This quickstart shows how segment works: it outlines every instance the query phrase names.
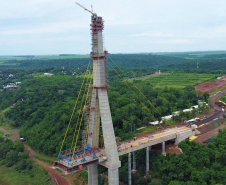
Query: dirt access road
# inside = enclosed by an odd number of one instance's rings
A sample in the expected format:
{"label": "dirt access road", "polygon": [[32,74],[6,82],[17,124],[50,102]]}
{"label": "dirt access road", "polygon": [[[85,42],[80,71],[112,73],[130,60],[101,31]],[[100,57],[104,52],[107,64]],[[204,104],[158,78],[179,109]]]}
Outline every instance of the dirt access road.
{"label": "dirt access road", "polygon": [[25,150],[28,151],[29,151],[29,156],[31,159],[31,160],[35,162],[41,166],[48,170],[49,174],[50,173],[57,185],[71,185],[71,183],[66,179],[58,172],[53,169],[52,168],[51,166],[35,158],[35,153],[29,146],[25,145],[23,146],[25,146]]}
{"label": "dirt access road", "polygon": [[11,139],[14,143],[18,138],[19,140],[19,130],[17,129],[13,129],[9,131],[1,127],[0,126],[0,130],[6,135],[11,133],[12,131],[13,135],[8,137],[10,138],[8,139]]}
{"label": "dirt access road", "polygon": [[[54,170],[50,165],[43,162],[35,158],[36,153],[28,146],[24,144],[25,150],[29,152],[29,156],[31,159],[31,160],[35,162],[47,170],[49,170],[48,171],[56,185],[71,185],[71,183],[66,179],[57,171]],[[19,129],[7,130],[1,127],[0,126],[0,130],[4,132],[4,134],[9,134],[9,132],[13,132],[14,134],[8,138],[11,139],[13,141],[15,141],[19,139]]]}

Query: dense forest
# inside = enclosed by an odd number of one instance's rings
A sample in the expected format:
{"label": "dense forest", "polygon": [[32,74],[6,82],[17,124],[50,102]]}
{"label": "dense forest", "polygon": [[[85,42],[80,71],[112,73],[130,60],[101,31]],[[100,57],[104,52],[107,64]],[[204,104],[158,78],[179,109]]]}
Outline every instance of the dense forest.
{"label": "dense forest", "polygon": [[[108,64],[109,68],[108,72],[109,78],[109,99],[113,122],[116,136],[120,137],[121,141],[133,137],[137,128],[144,126],[148,126],[150,121],[160,120],[160,117],[171,114],[175,111],[185,109],[197,104],[199,99],[207,102],[209,97],[207,93],[203,94],[195,91],[194,85],[202,80],[207,80],[214,79],[219,75],[226,74],[226,60],[223,53],[218,57],[213,57],[198,53],[176,54],[165,54],[113,54],[109,56]],[[3,66],[0,58],[0,112],[4,112],[4,116],[11,121],[11,126],[20,128],[20,136],[26,138],[28,144],[35,150],[51,156],[57,156],[73,109],[74,104],[84,77],[91,78],[85,72],[90,59],[86,56],[65,56],[40,58],[31,56],[26,58],[19,58],[3,60]],[[196,184],[200,185],[209,184],[225,184],[225,179],[222,175],[225,170],[223,166],[225,162],[224,157],[224,146],[226,131],[223,131],[218,138],[206,146],[188,141],[181,143],[180,147],[184,150],[182,155],[174,155],[168,154],[164,157],[154,152],[150,152],[152,170],[151,177],[144,177],[145,171],[144,163],[145,151],[137,151],[138,173],[133,175],[133,180],[135,184],[165,185]],[[0,138],[0,164],[6,166],[10,166],[19,171],[31,171],[35,168],[28,159],[28,155],[19,142],[13,144],[11,141]],[[76,113],[74,117],[66,140],[65,149],[70,147],[77,118],[80,109],[76,109]],[[121,160],[124,165],[120,169],[120,179],[127,184],[127,157],[123,156]],[[196,112],[195,110],[190,113],[185,114],[181,111],[179,116],[174,117],[174,121],[178,122],[195,116]],[[141,79],[137,77],[153,74],[160,70],[167,75],[154,79]],[[22,82],[16,90],[6,91],[1,87],[14,82]],[[174,87],[168,87],[161,85],[163,81],[166,83],[174,83]],[[193,84],[186,79],[190,76],[194,77]],[[10,163],[9,157],[15,158],[15,164]],[[183,83],[182,78],[187,85],[176,84],[176,80],[179,76],[177,83]],[[55,74],[52,76],[45,76],[44,73],[50,73]],[[0,126],[3,119],[0,114]],[[82,104],[79,99],[78,108]],[[197,61],[199,64],[199,69],[197,69]],[[78,143],[82,142],[81,136]],[[169,124],[166,121],[162,124]],[[217,170],[223,173],[216,173]],[[83,88],[82,93],[86,93]],[[217,150],[212,151],[213,148]]]}
{"label": "dense forest", "polygon": [[[21,136],[27,138],[29,145],[35,149],[50,155],[57,155],[58,150],[70,118],[71,113],[82,82],[82,77],[77,76],[54,76],[48,77],[40,75],[41,76],[30,76],[29,79],[23,81],[18,90],[12,91],[5,91],[1,92],[1,108],[2,110],[13,104],[15,105],[5,115],[13,122],[13,126],[17,127],[21,127]],[[150,83],[148,83],[138,81],[135,89],[133,81],[114,81],[110,83],[109,94],[109,98],[115,131],[116,135],[122,138],[122,140],[130,138],[134,127],[138,128],[142,126],[147,126],[150,121],[160,120],[160,117],[171,114],[174,111],[189,108],[197,103],[197,101],[206,98],[199,93],[195,92],[193,87],[187,87],[183,89],[165,88],[153,88]],[[72,137],[74,128],[70,128],[68,141],[72,141]],[[75,124],[77,119],[77,113],[74,117],[73,125]],[[145,97],[141,95],[145,93]]]}
{"label": "dense forest", "polygon": [[[150,152],[150,164],[151,170],[150,177],[145,177],[146,170],[145,161],[145,157],[146,153],[144,149],[136,152],[137,168],[137,172],[132,174],[132,178],[133,184],[140,185],[145,185],[143,184],[152,185],[214,185],[218,184],[221,185],[226,184],[226,167],[225,169],[226,161],[226,148],[225,144],[226,140],[226,130],[224,130],[219,132],[219,135],[212,141],[208,144],[205,145],[200,143],[194,142],[190,142],[186,140],[180,143],[179,146],[183,152],[182,154],[171,154],[169,153],[165,156],[158,152],[154,151]],[[120,169],[120,180],[128,184],[128,177],[127,179],[128,169],[128,160],[127,156],[123,156],[121,159],[124,165]]]}
{"label": "dense forest", "polygon": [[[127,68],[144,68],[165,69],[169,70],[171,69],[190,70],[197,71],[197,63],[199,63],[198,71],[201,72],[207,71],[209,72],[217,70],[222,71],[220,72],[225,73],[226,65],[226,60],[225,53],[210,54],[212,53],[197,53],[161,53],[157,54],[153,53],[141,54],[110,54],[108,59],[109,69],[116,65],[120,67]],[[56,68],[60,67],[65,68],[70,67],[81,68],[87,66],[91,59],[86,55],[84,56],[76,56],[66,57],[59,56],[51,57],[41,57],[13,58],[13,57],[2,60],[2,62],[0,57],[1,69],[33,69]]]}

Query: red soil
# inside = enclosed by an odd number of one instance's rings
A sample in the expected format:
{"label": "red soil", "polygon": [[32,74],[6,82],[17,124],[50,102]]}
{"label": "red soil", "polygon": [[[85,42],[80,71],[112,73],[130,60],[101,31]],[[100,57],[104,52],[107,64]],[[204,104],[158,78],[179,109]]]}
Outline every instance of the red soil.
{"label": "red soil", "polygon": [[202,92],[206,92],[210,93],[218,90],[219,89],[224,88],[222,87],[226,87],[226,78],[222,79],[224,80],[220,80],[209,82],[202,84],[199,85],[195,87],[195,89]]}
{"label": "red soil", "polygon": [[40,161],[33,156],[35,156],[35,152],[29,147],[30,146],[24,145],[25,146],[25,150],[28,151],[29,151],[29,156],[31,159],[32,160],[41,166],[48,170],[48,171],[53,178],[57,185],[71,185],[69,181],[64,178],[60,173],[51,168],[52,167],[47,164],[41,161]]}

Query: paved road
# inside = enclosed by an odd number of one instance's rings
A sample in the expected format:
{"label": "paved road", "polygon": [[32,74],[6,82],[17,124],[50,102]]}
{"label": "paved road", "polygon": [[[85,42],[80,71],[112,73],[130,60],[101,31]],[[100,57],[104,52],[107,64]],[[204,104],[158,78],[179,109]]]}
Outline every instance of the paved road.
{"label": "paved road", "polygon": [[226,114],[225,112],[221,111],[217,111],[215,114],[201,121],[194,123],[195,124],[198,126],[200,126],[201,125],[209,122],[212,121],[217,118],[224,115],[225,114]]}
{"label": "paved road", "polygon": [[217,93],[211,96],[210,99],[211,105],[211,109],[213,109],[217,111],[215,114],[199,122],[193,123],[196,124],[198,126],[199,126],[206,123],[210,122],[219,117],[225,114],[226,116],[226,112],[225,112],[226,110],[224,111],[221,110],[223,109],[215,104],[216,101],[219,101],[220,98],[225,94],[226,94],[226,89],[221,92],[223,93]]}

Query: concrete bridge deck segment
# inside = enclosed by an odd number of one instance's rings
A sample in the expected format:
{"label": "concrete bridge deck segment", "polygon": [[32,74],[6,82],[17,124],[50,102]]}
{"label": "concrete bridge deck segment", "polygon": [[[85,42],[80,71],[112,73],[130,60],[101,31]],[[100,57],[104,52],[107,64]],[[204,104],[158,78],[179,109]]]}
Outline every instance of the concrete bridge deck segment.
{"label": "concrete bridge deck segment", "polygon": [[195,133],[191,128],[185,127],[177,127],[173,128],[167,129],[159,133],[153,134],[151,134],[145,137],[139,138],[138,138],[135,140],[131,140],[127,142],[122,143],[119,147],[118,145],[118,150],[119,156],[135,151],[145,148],[149,146],[155,145],[163,142],[175,139],[176,143],[178,143],[191,136],[195,135]]}

